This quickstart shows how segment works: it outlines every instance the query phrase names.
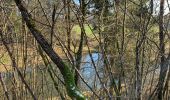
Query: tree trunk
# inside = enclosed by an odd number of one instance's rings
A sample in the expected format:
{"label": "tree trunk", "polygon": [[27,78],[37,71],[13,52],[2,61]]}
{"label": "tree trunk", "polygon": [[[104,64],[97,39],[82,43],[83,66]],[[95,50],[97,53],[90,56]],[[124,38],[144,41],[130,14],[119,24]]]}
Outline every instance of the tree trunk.
{"label": "tree trunk", "polygon": [[[81,0],[80,4],[81,6],[80,5],[82,15],[81,19],[81,23],[78,24],[80,24],[81,32],[80,41],[78,50],[76,54],[76,67],[78,70],[79,71],[80,70],[82,57],[83,46],[85,33],[84,24],[86,12],[86,5],[85,0]],[[75,82],[78,87],[79,79],[79,75],[77,71],[75,69]]]}
{"label": "tree trunk", "polygon": [[29,14],[27,10],[22,4],[21,0],[15,0],[15,2],[20,11],[22,16],[25,21],[27,26],[41,47],[53,62],[56,64],[60,71],[64,79],[66,85],[66,89],[69,96],[73,99],[81,100],[85,100],[85,97],[84,96],[79,90],[76,86],[75,83],[74,76],[70,69],[68,65],[66,65],[56,52],[55,52],[48,42],[46,41],[44,37],[38,29],[37,30],[33,20],[32,19],[31,15]]}
{"label": "tree trunk", "polygon": [[161,60],[160,65],[160,71],[159,80],[157,86],[158,87],[156,93],[157,96],[159,100],[163,100],[163,91],[164,83],[167,71],[167,67],[165,63],[165,51],[164,36],[164,29],[163,25],[164,27],[163,23],[164,25],[163,21],[164,7],[164,0],[160,0],[160,11],[159,15],[160,13],[159,18],[159,40],[160,44],[159,42],[160,49],[159,53],[160,53]]}

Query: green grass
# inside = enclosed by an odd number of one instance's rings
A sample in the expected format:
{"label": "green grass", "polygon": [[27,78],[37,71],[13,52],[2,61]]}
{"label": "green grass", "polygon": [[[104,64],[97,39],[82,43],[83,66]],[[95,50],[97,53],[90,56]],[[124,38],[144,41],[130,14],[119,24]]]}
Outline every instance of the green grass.
{"label": "green grass", "polygon": [[159,26],[155,25],[154,25],[150,28],[150,32],[156,33],[159,32]]}
{"label": "green grass", "polygon": [[9,64],[10,63],[10,59],[8,53],[4,53],[0,55],[2,56],[0,60],[3,64]]}
{"label": "green grass", "polygon": [[[91,29],[92,29],[92,26],[90,24],[89,27],[86,23],[84,26],[85,30],[87,36],[89,37],[93,36],[93,33]],[[79,25],[75,25],[74,27],[73,25],[72,32],[73,34],[77,33],[75,34],[79,35],[81,34],[81,29]]]}

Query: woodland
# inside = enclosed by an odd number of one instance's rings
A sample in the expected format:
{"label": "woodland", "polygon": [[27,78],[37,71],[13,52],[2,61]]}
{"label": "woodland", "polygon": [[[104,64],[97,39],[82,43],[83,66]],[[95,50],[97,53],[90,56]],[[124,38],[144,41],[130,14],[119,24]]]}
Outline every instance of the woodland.
{"label": "woodland", "polygon": [[170,0],[0,0],[0,100],[170,100]]}

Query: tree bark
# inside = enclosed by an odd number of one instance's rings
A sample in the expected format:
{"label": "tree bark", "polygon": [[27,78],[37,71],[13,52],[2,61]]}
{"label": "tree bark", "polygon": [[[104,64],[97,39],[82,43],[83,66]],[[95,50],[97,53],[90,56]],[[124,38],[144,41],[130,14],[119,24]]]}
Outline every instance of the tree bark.
{"label": "tree bark", "polygon": [[3,79],[2,73],[0,73],[0,82],[2,86],[4,92],[7,99],[8,100],[10,100],[8,91],[5,83]]}
{"label": "tree bark", "polygon": [[69,96],[73,99],[81,100],[85,100],[85,97],[84,96],[79,90],[76,86],[75,83],[74,76],[70,69],[68,65],[67,66],[59,56],[53,49],[41,33],[36,27],[33,20],[32,19],[31,15],[29,14],[27,10],[23,5],[21,1],[22,0],[14,0],[16,4],[20,11],[23,18],[26,23],[27,26],[31,32],[34,37],[37,41],[41,47],[53,62],[56,64],[60,71],[64,79],[66,85],[66,89]]}
{"label": "tree bark", "polygon": [[[76,67],[78,70],[79,71],[80,70],[82,57],[83,46],[85,34],[84,24],[85,20],[86,10],[86,5],[85,0],[81,0],[80,5],[82,15],[81,19],[81,23],[79,23],[81,29],[81,33],[79,46],[78,50],[76,54]],[[79,75],[76,69],[75,72],[75,82],[78,87],[79,79]]]}
{"label": "tree bark", "polygon": [[163,100],[163,91],[164,83],[167,71],[168,67],[167,69],[168,66],[166,66],[165,61],[165,51],[164,36],[164,26],[163,28],[164,24],[163,22],[164,7],[164,0],[160,0],[160,11],[159,15],[160,13],[159,18],[159,41],[160,51],[159,51],[161,59],[160,66],[160,71],[159,80],[157,86],[156,96],[157,96],[159,100]]}

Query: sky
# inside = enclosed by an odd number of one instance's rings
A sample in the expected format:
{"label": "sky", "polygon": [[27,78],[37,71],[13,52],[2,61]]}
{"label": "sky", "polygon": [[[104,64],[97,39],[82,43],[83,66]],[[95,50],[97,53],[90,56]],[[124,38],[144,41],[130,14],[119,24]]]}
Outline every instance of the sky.
{"label": "sky", "polygon": [[[160,0],[153,0],[154,2],[154,11],[153,15],[158,15],[159,13],[159,11],[160,7],[159,9],[160,4]],[[165,0],[164,9],[165,7],[164,11],[164,15],[168,14],[170,11],[170,0]],[[79,0],[74,0],[76,4],[79,4]],[[149,2],[148,3],[149,5]]]}
{"label": "sky", "polygon": [[79,4],[79,0],[74,0],[76,4]]}
{"label": "sky", "polygon": [[[160,8],[159,9],[160,5],[160,0],[153,0],[154,2],[154,14],[152,15],[158,15],[159,14],[159,10]],[[170,10],[170,0],[165,0],[164,9],[164,15],[168,14]]]}

